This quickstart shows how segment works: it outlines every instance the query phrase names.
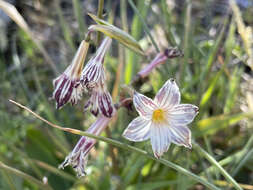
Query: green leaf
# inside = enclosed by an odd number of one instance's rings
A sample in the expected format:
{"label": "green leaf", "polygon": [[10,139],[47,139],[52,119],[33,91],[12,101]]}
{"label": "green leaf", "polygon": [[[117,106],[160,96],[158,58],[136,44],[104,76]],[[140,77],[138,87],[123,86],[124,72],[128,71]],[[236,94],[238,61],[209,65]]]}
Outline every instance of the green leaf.
{"label": "green leaf", "polygon": [[231,115],[222,115],[211,117],[204,119],[200,120],[197,124],[198,127],[200,131],[200,133],[195,136],[204,135],[210,135],[215,133],[218,131],[227,127],[235,124],[241,120],[247,118],[253,117],[253,114],[249,112],[250,113],[242,113]]}
{"label": "green leaf", "polygon": [[93,25],[89,27],[89,30],[92,31],[92,30],[101,32],[110,37],[115,39],[125,46],[137,53],[144,55],[144,53],[141,47],[135,39],[130,35],[124,31],[97,17],[95,15],[89,14],[90,17],[98,23],[98,25]]}

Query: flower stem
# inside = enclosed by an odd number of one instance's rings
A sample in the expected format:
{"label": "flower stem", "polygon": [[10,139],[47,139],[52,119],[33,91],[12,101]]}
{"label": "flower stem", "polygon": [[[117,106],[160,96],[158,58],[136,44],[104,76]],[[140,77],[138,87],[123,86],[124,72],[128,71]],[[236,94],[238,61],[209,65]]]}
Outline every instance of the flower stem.
{"label": "flower stem", "polygon": [[158,54],[160,51],[157,44],[156,43],[150,32],[150,31],[144,19],[140,13],[139,11],[134,4],[132,0],[128,0],[129,3],[133,9],[135,13],[136,13],[143,24],[144,30],[146,32],[150,39]]}
{"label": "flower stem", "polygon": [[54,190],[47,184],[44,184],[40,181],[33,177],[27,174],[16,169],[6,165],[0,161],[0,168],[7,171],[8,172],[9,172],[23,178],[24,179],[29,181],[37,185],[42,189],[50,190]]}
{"label": "flower stem", "polygon": [[239,190],[243,190],[242,189],[239,185],[227,172],[214,158],[203,149],[202,149],[200,145],[199,145],[195,142],[193,142],[193,147],[199,151],[209,162],[217,167],[221,173],[230,183],[234,185],[235,189]]}
{"label": "flower stem", "polygon": [[88,137],[105,142],[107,143],[118,147],[129,151],[135,152],[142,155],[147,158],[149,158],[153,160],[163,164],[164,165],[174,169],[180,173],[181,173],[189,177],[195,181],[200,183],[204,185],[208,188],[212,190],[219,190],[219,188],[214,185],[210,183],[205,179],[196,175],[180,166],[173,163],[167,160],[163,159],[158,159],[153,156],[146,151],[140,149],[115,140],[100,136],[98,136],[85,132],[78,130],[70,128],[65,128],[58,125],[56,125],[48,121],[37,114],[25,106],[22,105],[12,100],[8,100],[12,103],[24,109],[39,119],[46,123],[52,127],[65,131],[70,133]]}
{"label": "flower stem", "polygon": [[[98,13],[97,14],[98,18],[102,19],[104,4],[104,0],[99,0],[98,5]],[[101,33],[99,32],[97,32],[97,42],[96,40],[97,47],[99,45],[101,38]]]}

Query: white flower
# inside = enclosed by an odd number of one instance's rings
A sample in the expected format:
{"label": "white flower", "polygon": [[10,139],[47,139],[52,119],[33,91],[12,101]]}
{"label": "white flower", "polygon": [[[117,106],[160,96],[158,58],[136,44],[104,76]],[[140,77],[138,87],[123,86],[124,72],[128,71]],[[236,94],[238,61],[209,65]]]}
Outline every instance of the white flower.
{"label": "white flower", "polygon": [[107,117],[111,117],[112,116],[114,111],[114,107],[111,96],[107,89],[106,84],[106,77],[104,68],[103,64],[105,55],[109,48],[112,40],[108,37],[106,37],[101,44],[98,49],[95,56],[91,58],[83,70],[81,78],[81,82],[83,86],[87,88],[89,92],[91,97],[90,98],[84,107],[85,112],[91,105],[91,113],[95,115],[96,116],[101,113],[105,116]]}
{"label": "white flower", "polygon": [[182,145],[188,148],[192,148],[191,141],[191,131],[188,129],[187,124],[191,123],[196,115],[198,114],[198,107],[190,104],[180,104],[180,94],[179,89],[177,85],[173,79],[169,79],[159,91],[153,100],[143,95],[136,92],[134,93],[133,100],[134,105],[140,116],[134,119],[128,126],[122,135],[128,140],[136,142],[142,141],[150,139],[152,147],[155,157],[159,158],[163,153],[167,151],[171,143],[174,143],[178,145]]}
{"label": "white flower", "polygon": [[[77,177],[85,176],[85,168],[87,164],[89,152],[94,146],[96,142],[96,140],[88,137],[82,136],[70,154],[66,157],[64,162],[59,166],[59,168],[64,169],[66,166],[71,165],[77,173]],[[95,135],[99,135],[108,125],[110,118],[105,117],[101,116],[93,123],[87,131],[87,132]]]}
{"label": "white flower", "polygon": [[81,70],[82,72],[83,65],[87,52],[89,45],[86,41],[82,41],[78,49],[78,50],[73,59],[72,62],[67,68],[60,76],[53,80],[54,91],[53,94],[52,98],[56,100],[56,108],[58,109],[60,108],[67,103],[71,102],[73,106],[75,104],[80,100],[82,96],[83,88],[80,82]]}

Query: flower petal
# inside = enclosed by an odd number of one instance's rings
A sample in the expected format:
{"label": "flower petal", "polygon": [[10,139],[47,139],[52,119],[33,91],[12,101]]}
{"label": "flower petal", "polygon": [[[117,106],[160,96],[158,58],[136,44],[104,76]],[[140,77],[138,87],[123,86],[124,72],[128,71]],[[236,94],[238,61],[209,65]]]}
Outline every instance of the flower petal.
{"label": "flower petal", "polygon": [[143,141],[149,139],[150,135],[150,129],[151,121],[147,120],[142,117],[138,116],[140,117],[135,118],[128,126],[125,130],[123,134],[123,136],[127,139],[131,141],[138,142]]}
{"label": "flower petal", "polygon": [[161,124],[156,124],[152,123],[150,133],[151,143],[154,154],[155,157],[158,158],[162,156],[165,151],[166,153],[169,147],[171,142],[169,130],[167,125]]}
{"label": "flower petal", "polygon": [[135,92],[134,91],[133,101],[134,105],[140,116],[143,116],[147,118],[148,119],[152,118],[153,110],[157,108],[157,107],[153,101],[153,100],[139,93]]}
{"label": "flower petal", "polygon": [[191,142],[191,131],[185,126],[170,126],[169,128],[171,141],[176,144],[178,145],[182,145],[188,148],[191,148],[192,147]]}
{"label": "flower petal", "polygon": [[198,109],[199,110],[197,106],[190,104],[179,104],[181,105],[176,105],[172,110],[168,112],[168,119],[172,125],[186,125],[192,122],[195,117],[198,113]]}
{"label": "flower petal", "polygon": [[155,97],[154,102],[160,107],[168,109],[172,108],[174,106],[179,104],[180,102],[180,94],[179,89],[174,79],[169,79],[163,86],[159,91]]}

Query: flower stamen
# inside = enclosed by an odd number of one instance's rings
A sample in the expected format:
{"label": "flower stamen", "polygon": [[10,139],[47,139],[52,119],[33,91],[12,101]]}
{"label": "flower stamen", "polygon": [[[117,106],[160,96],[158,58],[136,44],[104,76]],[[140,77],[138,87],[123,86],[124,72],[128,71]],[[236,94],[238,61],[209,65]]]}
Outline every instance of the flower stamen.
{"label": "flower stamen", "polygon": [[165,119],[165,115],[164,110],[160,109],[156,109],[156,111],[155,109],[152,116],[152,120],[157,123],[163,122]]}

